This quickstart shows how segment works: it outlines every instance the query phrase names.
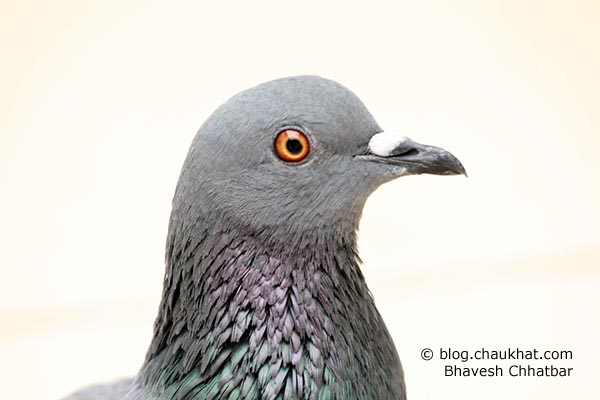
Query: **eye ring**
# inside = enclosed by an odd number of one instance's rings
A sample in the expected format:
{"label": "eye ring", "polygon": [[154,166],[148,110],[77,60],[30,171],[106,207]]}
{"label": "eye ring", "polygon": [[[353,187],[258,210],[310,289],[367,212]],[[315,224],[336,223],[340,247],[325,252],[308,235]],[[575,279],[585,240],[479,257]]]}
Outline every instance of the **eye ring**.
{"label": "eye ring", "polygon": [[302,132],[296,129],[285,129],[277,134],[274,143],[274,150],[277,156],[284,161],[291,162],[299,162],[305,159],[310,152],[310,143],[307,136]]}

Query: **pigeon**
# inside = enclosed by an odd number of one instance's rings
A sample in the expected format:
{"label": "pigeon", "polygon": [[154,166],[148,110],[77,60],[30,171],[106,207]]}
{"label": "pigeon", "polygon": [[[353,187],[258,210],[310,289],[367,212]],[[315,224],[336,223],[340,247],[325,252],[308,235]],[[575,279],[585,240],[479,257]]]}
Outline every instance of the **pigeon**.
{"label": "pigeon", "polygon": [[398,177],[418,174],[467,175],[458,158],[441,148],[420,144],[398,133],[383,131],[356,94],[338,83],[318,76],[293,76],[270,81],[240,92],[220,106],[204,123],[191,143],[174,195],[166,245],[164,287],[152,339],[141,369],[134,378],[113,383],[93,386],[71,395],[68,400],[317,399],[406,399],[404,376],[398,353],[361,272],[357,246],[357,229],[366,199],[380,185]]}

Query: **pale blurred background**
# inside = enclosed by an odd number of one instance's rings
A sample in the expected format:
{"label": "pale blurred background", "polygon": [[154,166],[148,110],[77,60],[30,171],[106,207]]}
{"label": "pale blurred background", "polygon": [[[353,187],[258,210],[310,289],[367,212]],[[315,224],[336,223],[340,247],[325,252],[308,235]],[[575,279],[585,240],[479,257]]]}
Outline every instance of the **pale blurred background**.
{"label": "pale blurred background", "polygon": [[[189,143],[207,115],[234,93],[264,81],[293,74],[318,74],[341,82],[358,94],[384,128],[399,130],[418,141],[448,148],[462,160],[471,177],[407,177],[386,185],[369,198],[360,230],[360,249],[368,282],[393,335],[405,367],[410,399],[600,399],[600,321],[600,4],[594,1],[437,1],[305,2],[11,1],[0,4],[0,361],[2,399],[55,399],[83,385],[135,374],[143,359],[160,296],[163,273],[163,250],[172,195]],[[444,378],[442,360],[422,361],[420,349],[446,347],[475,350],[484,346],[491,349],[514,347],[573,351],[573,360],[542,363],[575,368],[570,378]]]}

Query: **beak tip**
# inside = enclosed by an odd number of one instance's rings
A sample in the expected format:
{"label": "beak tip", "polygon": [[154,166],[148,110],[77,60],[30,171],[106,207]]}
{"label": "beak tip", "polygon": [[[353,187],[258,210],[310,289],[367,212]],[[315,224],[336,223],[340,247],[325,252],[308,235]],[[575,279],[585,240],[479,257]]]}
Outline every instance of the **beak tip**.
{"label": "beak tip", "polygon": [[450,174],[455,175],[462,175],[468,178],[468,174],[463,164],[459,160],[459,159],[450,153],[444,150],[442,150],[444,153],[445,163]]}
{"label": "beak tip", "polygon": [[443,150],[446,154],[448,159],[449,157],[448,164],[452,167],[450,168],[455,174],[459,175],[462,175],[468,178],[468,174],[465,168],[461,162],[457,157],[450,153]]}

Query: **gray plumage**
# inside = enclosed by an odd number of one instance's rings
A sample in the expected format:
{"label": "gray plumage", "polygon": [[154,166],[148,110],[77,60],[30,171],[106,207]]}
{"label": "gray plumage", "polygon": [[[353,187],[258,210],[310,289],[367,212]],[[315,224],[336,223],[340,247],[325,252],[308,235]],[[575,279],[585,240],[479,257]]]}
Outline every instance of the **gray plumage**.
{"label": "gray plumage", "polygon": [[[312,76],[299,76],[271,81],[239,93],[217,109],[206,121],[194,139],[185,161],[174,198],[167,242],[164,289],[152,341],[142,368],[133,380],[93,387],[73,395],[70,400],[263,399],[406,399],[403,373],[397,352],[360,271],[356,243],[356,232],[364,202],[379,185],[398,176],[423,173],[448,174],[465,173],[457,159],[444,150],[391,136],[392,149],[376,147],[373,136],[383,131],[362,103],[351,91],[332,81]],[[307,134],[311,149],[306,159],[297,163],[282,161],[274,152],[275,135],[289,127]]]}

